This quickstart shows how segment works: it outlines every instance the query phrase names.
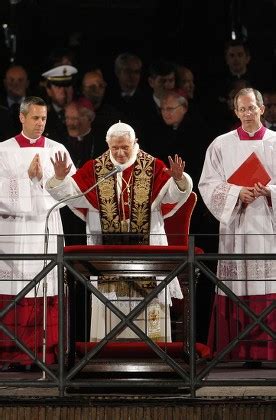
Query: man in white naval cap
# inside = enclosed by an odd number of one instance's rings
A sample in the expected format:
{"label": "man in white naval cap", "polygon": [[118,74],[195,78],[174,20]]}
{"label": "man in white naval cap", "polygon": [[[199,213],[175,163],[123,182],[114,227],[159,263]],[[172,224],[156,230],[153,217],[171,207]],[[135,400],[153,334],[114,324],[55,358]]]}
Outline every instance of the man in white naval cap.
{"label": "man in white naval cap", "polygon": [[65,107],[73,100],[74,92],[73,86],[74,80],[74,75],[76,75],[78,71],[76,68],[70,65],[62,65],[51,69],[43,73],[42,75],[46,80],[46,90],[48,98],[48,116],[45,131],[48,136],[49,137],[63,144],[66,144],[67,135],[64,112]]}
{"label": "man in white naval cap", "polygon": [[[97,158],[87,162],[71,177],[67,176],[69,169],[69,164],[66,157],[58,152],[52,161],[56,175],[48,180],[46,187],[50,194],[57,200],[84,192],[119,165],[119,171],[102,182],[93,190],[84,196],[68,203],[71,209],[87,222],[88,244],[133,244],[135,238],[139,237],[138,244],[167,245],[161,206],[162,203],[174,203],[171,215],[186,201],[192,190],[192,181],[189,175],[184,172],[185,162],[177,154],[173,158],[169,157],[169,168],[160,160],[140,150],[135,133],[132,127],[120,121],[109,128],[106,135],[108,150]],[[169,305],[172,297],[183,299],[182,293],[177,278],[174,278],[168,287],[167,299],[163,291],[147,307],[147,324],[144,319],[144,314],[139,316],[140,321],[136,321],[140,328],[147,333],[149,337],[157,341],[171,341],[170,326]],[[137,304],[144,294],[150,291],[155,278],[149,277],[146,283],[138,280],[129,284],[121,278],[115,282],[99,277],[97,288],[109,298],[115,299],[117,307],[126,313]],[[90,337],[91,341],[99,341],[119,322],[118,318],[107,310],[107,317],[104,305],[93,295],[92,302],[91,332]],[[119,334],[118,338],[129,339],[137,337],[131,329],[127,328]],[[105,320],[109,321],[105,327]]]}

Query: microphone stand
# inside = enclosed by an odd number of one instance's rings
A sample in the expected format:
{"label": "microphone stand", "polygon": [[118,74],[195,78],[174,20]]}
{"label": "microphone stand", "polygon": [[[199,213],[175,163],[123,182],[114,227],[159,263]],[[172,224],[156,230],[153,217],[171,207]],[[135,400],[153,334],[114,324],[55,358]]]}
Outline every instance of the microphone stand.
{"label": "microphone stand", "polygon": [[[115,166],[114,169],[100,179],[94,184],[85,191],[73,196],[66,197],[60,200],[56,203],[49,209],[47,213],[45,222],[44,239],[44,255],[47,255],[48,251],[49,239],[49,218],[54,209],[60,205],[84,196],[88,193],[95,189],[99,184],[106,180],[110,177],[122,171],[122,168],[119,166]],[[46,361],[46,349],[47,339],[46,335],[47,335],[46,331],[47,325],[47,276],[45,276],[43,280],[43,330],[42,353],[42,360],[45,365]],[[41,379],[46,380],[46,373],[43,369],[43,374]],[[44,260],[44,269],[47,264],[47,260]]]}

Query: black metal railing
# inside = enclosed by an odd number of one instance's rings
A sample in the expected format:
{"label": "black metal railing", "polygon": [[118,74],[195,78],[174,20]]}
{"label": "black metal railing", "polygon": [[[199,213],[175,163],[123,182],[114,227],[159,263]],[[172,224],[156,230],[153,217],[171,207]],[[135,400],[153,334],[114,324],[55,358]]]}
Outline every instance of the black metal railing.
{"label": "black metal railing", "polygon": [[[272,340],[276,341],[276,334],[265,322],[265,318],[276,306],[275,301],[260,314],[256,314],[215,275],[205,262],[221,260],[275,260],[276,256],[271,254],[213,254],[195,252],[195,236],[190,234],[188,250],[185,254],[181,249],[173,253],[166,251],[166,246],[163,253],[147,253],[138,252],[112,255],[104,250],[95,254],[91,252],[76,252],[64,253],[64,239],[63,235],[57,235],[57,254],[23,254],[19,255],[5,254],[0,254],[0,260],[39,260],[46,261],[43,268],[14,299],[5,306],[0,312],[0,331],[7,335],[16,345],[19,349],[27,354],[43,373],[44,378],[18,380],[6,378],[0,378],[0,386],[8,386],[58,388],[60,397],[64,395],[68,389],[94,387],[98,389],[116,387],[148,388],[152,387],[188,389],[191,396],[196,397],[196,392],[198,388],[209,386],[276,386],[276,379],[270,378],[238,380],[228,379],[221,380],[209,379],[209,375],[214,369],[236,345],[242,339],[257,325],[270,336]],[[56,266],[58,271],[58,305],[59,309],[58,328],[58,357],[56,366],[49,366],[37,357],[36,353],[32,352],[16,334],[4,325],[3,318],[31,290]],[[211,359],[202,365],[198,363],[196,348],[196,287],[198,270],[205,275],[205,281],[209,281],[220,289],[253,320],[245,329],[220,352]],[[189,346],[188,350],[189,358],[185,361],[170,356],[169,352],[161,348],[142,331],[133,321],[161,291],[167,288],[168,284],[177,276],[181,276],[184,272],[187,277],[189,293]],[[87,278],[87,274],[77,268],[76,262],[83,263],[83,267],[90,267],[95,274],[98,262],[107,260],[115,265],[126,261],[134,267],[144,261],[147,267],[151,263],[151,270],[166,262],[165,276],[152,291],[126,315],[122,312],[93,285]],[[170,373],[164,380],[156,379],[156,375],[139,378],[128,378],[123,375],[120,379],[104,375],[100,378],[87,372],[83,377],[82,371],[91,363],[108,342],[112,341],[125,327],[130,328],[156,355],[157,360],[167,366]],[[119,322],[104,338],[82,356],[75,360],[75,334],[73,330],[73,318],[69,319],[69,329],[67,322],[64,318],[64,294],[65,272],[71,273],[75,281],[80,283],[89,293],[93,294],[112,312],[118,317]],[[65,339],[69,333],[69,338],[67,346]]]}

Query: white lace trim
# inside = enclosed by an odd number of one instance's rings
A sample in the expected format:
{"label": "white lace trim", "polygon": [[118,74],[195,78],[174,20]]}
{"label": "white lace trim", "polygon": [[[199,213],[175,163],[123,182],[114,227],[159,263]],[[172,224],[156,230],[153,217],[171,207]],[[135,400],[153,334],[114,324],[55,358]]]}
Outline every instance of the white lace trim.
{"label": "white lace trim", "polygon": [[227,195],[231,187],[231,185],[226,183],[222,183],[215,188],[212,195],[211,201],[211,205],[210,210],[214,216],[218,219],[220,219],[222,215],[225,205],[227,197]]}
{"label": "white lace trim", "polygon": [[262,280],[271,278],[272,273],[273,261],[269,260],[257,260],[229,261],[221,260],[219,263],[218,273],[221,280],[241,279],[252,280]]}
{"label": "white lace trim", "polygon": [[18,180],[14,178],[11,178],[9,184],[9,189],[8,193],[9,195],[9,199],[12,204],[17,203],[19,200],[18,184]]}

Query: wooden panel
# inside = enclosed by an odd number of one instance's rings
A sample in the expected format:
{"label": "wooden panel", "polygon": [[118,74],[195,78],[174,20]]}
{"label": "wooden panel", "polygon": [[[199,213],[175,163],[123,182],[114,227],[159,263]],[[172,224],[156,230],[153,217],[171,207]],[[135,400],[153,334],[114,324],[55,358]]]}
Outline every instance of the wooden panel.
{"label": "wooden panel", "polygon": [[[89,396],[83,397],[79,396],[79,406],[75,406],[69,401],[64,401],[60,407],[58,398],[52,401],[53,406],[47,406],[43,399],[39,402],[38,400],[34,401],[25,402],[25,406],[4,406],[0,407],[0,420],[7,420],[81,420],[85,419],[90,420],[104,420],[108,419],[117,420],[139,420],[143,419],[148,420],[211,420],[215,419],[262,420],[275,420],[275,401],[270,402],[266,401],[262,403],[262,401],[242,403],[234,400],[221,402],[215,400],[213,404],[209,401],[205,403],[202,399],[198,402],[189,399],[185,404],[185,399],[174,404],[168,401],[163,403],[155,396],[156,404],[146,402],[147,398],[143,402],[143,398],[133,396],[129,397],[117,395],[113,397],[102,396],[98,398],[98,404],[94,400],[90,402]],[[118,399],[124,400],[124,402],[118,404]],[[117,406],[114,400],[117,400]]]}

